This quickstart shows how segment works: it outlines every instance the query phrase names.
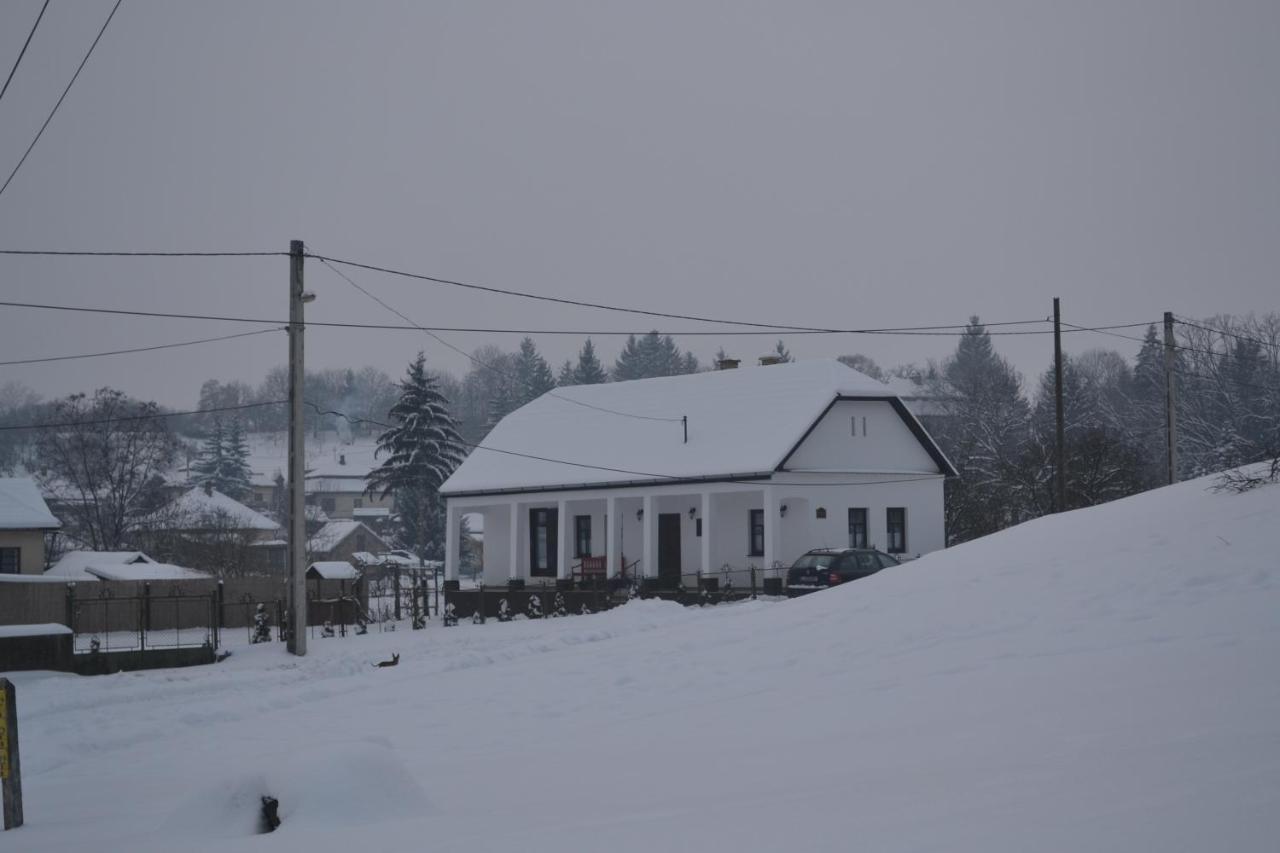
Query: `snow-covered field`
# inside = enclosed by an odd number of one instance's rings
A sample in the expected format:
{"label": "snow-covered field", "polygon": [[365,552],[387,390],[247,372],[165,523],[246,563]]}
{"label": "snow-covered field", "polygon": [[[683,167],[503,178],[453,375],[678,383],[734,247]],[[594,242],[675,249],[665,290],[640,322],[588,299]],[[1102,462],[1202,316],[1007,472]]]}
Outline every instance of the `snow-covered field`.
{"label": "snow-covered field", "polygon": [[[0,838],[2,851],[380,851],[419,850],[594,851],[739,850],[1134,851],[1275,851],[1280,838],[1280,486],[1241,495],[1212,493],[1199,480],[1090,510],[1044,519],[850,585],[792,601],[685,610],[673,604],[638,602],[602,615],[315,640],[306,659],[291,659],[278,644],[242,648],[218,666],[93,678],[17,673],[28,826]],[[271,836],[253,836],[259,797],[278,796],[284,824]],[[397,651],[399,667],[372,667]]]}

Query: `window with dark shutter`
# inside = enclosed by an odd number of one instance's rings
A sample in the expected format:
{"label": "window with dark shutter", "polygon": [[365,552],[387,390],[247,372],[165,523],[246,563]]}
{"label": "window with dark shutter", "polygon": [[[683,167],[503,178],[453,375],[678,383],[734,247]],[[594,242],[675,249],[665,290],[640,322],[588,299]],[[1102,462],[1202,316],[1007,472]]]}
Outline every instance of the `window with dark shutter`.
{"label": "window with dark shutter", "polygon": [[867,508],[849,508],[848,516],[849,548],[863,548],[868,547],[867,526]]}
{"label": "window with dark shutter", "polygon": [[751,509],[749,513],[749,526],[750,536],[748,556],[759,557],[764,555],[764,509]]}
{"label": "window with dark shutter", "polygon": [[886,509],[887,534],[888,544],[887,551],[892,554],[905,553],[907,549],[906,516],[905,508],[891,508]]}

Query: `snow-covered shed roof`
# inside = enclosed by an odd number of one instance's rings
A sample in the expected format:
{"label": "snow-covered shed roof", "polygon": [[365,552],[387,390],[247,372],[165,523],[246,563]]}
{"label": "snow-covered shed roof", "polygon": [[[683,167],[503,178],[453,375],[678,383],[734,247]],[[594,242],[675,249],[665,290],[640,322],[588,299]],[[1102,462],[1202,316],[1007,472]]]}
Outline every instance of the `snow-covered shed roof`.
{"label": "snow-covered shed roof", "polygon": [[9,530],[44,530],[61,528],[61,522],[51,513],[34,480],[20,477],[0,477],[0,529]]}
{"label": "snow-covered shed roof", "polygon": [[157,526],[181,529],[190,527],[201,518],[219,516],[225,517],[235,524],[239,529],[273,531],[280,527],[275,521],[226,495],[216,490],[206,493],[203,488],[199,487],[187,491],[159,513],[155,522]]}
{"label": "snow-covered shed roof", "polygon": [[[842,396],[890,400],[947,474],[951,468],[925,431],[885,385],[831,358],[642,380],[557,388],[504,417],[445,483],[440,493],[455,495],[556,488],[771,475],[835,399]],[[688,441],[684,441],[683,417],[687,417]]]}
{"label": "snow-covered shed roof", "polygon": [[90,565],[84,570],[95,579],[110,581],[147,581],[200,580],[209,579],[211,575],[202,571],[167,563],[148,562],[144,563]]}
{"label": "snow-covered shed roof", "polygon": [[344,561],[318,561],[309,565],[306,577],[333,580],[352,580],[359,577],[360,573],[351,563]]}
{"label": "snow-covered shed roof", "polygon": [[154,563],[145,553],[138,551],[73,551],[67,553],[43,573],[47,577],[55,577],[69,580],[94,580],[98,577],[87,572],[89,566],[113,566]]}

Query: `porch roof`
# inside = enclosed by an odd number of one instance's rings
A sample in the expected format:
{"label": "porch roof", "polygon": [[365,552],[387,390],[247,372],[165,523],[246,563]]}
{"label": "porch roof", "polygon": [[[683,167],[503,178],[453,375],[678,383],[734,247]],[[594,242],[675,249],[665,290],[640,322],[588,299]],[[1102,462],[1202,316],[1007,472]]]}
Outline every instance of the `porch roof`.
{"label": "porch roof", "polygon": [[[831,403],[842,396],[897,400],[885,385],[834,360],[814,360],[653,379],[557,388],[505,417],[441,487],[441,494],[459,496],[509,492],[686,482],[767,476],[779,466]],[[684,418],[687,417],[688,441],[684,441]]]}

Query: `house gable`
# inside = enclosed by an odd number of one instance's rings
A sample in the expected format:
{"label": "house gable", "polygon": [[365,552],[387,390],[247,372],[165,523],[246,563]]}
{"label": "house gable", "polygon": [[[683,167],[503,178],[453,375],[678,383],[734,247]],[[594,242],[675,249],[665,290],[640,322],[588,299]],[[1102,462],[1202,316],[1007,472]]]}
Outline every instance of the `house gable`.
{"label": "house gable", "polygon": [[911,473],[955,475],[954,469],[933,441],[898,398],[841,396],[834,400],[797,443],[778,466],[779,471],[807,472]]}

